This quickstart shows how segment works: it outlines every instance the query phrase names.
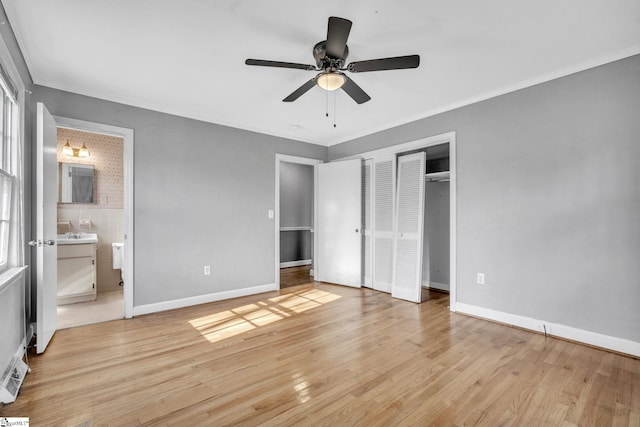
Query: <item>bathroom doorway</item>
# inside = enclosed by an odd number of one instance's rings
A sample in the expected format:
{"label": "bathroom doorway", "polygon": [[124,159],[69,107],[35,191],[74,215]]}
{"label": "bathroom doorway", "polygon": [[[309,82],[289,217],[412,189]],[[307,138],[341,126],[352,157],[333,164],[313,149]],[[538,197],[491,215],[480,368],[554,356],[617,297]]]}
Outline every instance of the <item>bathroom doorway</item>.
{"label": "bathroom doorway", "polygon": [[[125,274],[130,256],[125,249],[126,236],[131,235],[130,218],[131,195],[130,182],[131,172],[127,154],[132,152],[132,134],[101,130],[111,127],[57,117],[57,155],[59,170],[57,215],[58,223],[58,286],[57,299],[58,329],[67,328],[129,317],[132,310],[132,283],[126,283],[129,274]],[[84,175],[71,178],[73,169],[81,170]],[[76,181],[83,181],[82,186],[77,185]]]}

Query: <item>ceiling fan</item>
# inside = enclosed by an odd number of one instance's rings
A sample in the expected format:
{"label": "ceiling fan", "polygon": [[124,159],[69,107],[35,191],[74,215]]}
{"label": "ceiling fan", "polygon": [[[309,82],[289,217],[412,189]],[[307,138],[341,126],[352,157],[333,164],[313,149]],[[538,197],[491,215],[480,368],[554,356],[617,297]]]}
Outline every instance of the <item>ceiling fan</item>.
{"label": "ceiling fan", "polygon": [[352,25],[351,21],[343,18],[335,17],[329,17],[328,22],[327,39],[317,43],[313,49],[313,56],[317,65],[310,65],[295,63],[255,59],[247,59],[244,64],[249,65],[298,69],[310,71],[317,71],[321,72],[283,99],[283,102],[293,102],[316,85],[328,91],[332,91],[342,88],[356,103],[361,104],[368,101],[372,98],[342,71],[347,71],[354,73],[385,70],[418,68],[420,60],[419,55],[412,55],[351,62],[345,68],[345,61],[349,52],[347,41]]}

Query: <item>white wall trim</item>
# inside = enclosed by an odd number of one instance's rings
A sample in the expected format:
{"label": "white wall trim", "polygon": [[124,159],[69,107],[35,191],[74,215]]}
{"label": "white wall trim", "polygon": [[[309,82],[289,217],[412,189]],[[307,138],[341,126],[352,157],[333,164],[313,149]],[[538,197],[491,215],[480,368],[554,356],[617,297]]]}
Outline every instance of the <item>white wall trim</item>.
{"label": "white wall trim", "polygon": [[[279,154],[275,154],[275,200],[274,204],[275,248],[275,267],[274,272],[276,289],[280,289],[280,233],[281,229],[280,224],[280,166],[281,162],[309,165],[313,166],[323,163],[325,162],[323,160]],[[317,201],[315,195],[317,191],[316,185],[317,173],[314,168],[314,225],[317,219],[316,217]],[[314,254],[317,249],[315,246],[316,239],[314,239]]]}
{"label": "white wall trim", "polygon": [[[337,139],[327,144],[328,148],[329,147],[384,131],[440,114],[478,103],[483,101],[514,92],[574,74],[636,55],[640,53],[640,46],[637,45],[630,48],[608,54],[541,75],[522,81],[500,87],[477,95],[444,105],[393,121],[378,125],[370,126],[366,130],[353,133],[342,138]],[[62,89],[68,91],[70,89]]]}
{"label": "white wall trim", "polygon": [[542,320],[503,312],[458,302],[456,306],[458,313],[466,314],[487,319],[501,323],[515,326],[533,331],[545,333],[545,327],[547,335],[563,338],[598,347],[638,357],[640,357],[640,342],[636,342],[621,338],[614,337],[561,324],[557,324]]}
{"label": "white wall trim", "polygon": [[[359,158],[363,159],[384,157],[393,155],[426,147],[450,142],[451,140],[455,140],[455,131],[445,133],[398,144],[386,147],[335,159],[330,161],[339,161]],[[450,147],[450,158],[451,156],[451,145]]]}
{"label": "white wall trim", "polygon": [[58,126],[59,127],[120,137],[124,139],[124,207],[123,211],[124,219],[125,239],[124,243],[125,253],[125,261],[123,293],[124,297],[124,312],[125,318],[131,318],[134,314],[134,209],[134,130],[130,129],[92,122],[57,116],[53,116]]}
{"label": "white wall trim", "polygon": [[422,286],[423,287],[429,289],[433,289],[446,291],[449,292],[450,288],[449,284],[445,284],[437,282],[429,281],[424,281],[423,279]]}
{"label": "white wall trim", "polygon": [[282,232],[295,231],[313,231],[313,228],[309,226],[302,226],[298,227],[280,227],[280,231]]}
{"label": "white wall trim", "polygon": [[262,293],[279,290],[276,284],[266,284],[247,288],[231,290],[196,296],[150,304],[135,306],[133,310],[134,316],[148,314],[181,308],[202,304]]}
{"label": "white wall trim", "polygon": [[311,259],[307,259],[305,260],[301,260],[285,262],[280,263],[280,268],[286,268],[300,266],[309,265],[313,264]]}
{"label": "white wall trim", "polygon": [[449,282],[450,302],[450,311],[455,312],[457,303],[457,148],[456,133],[452,131],[449,135],[449,151],[450,181],[449,185],[450,193],[450,272]]}

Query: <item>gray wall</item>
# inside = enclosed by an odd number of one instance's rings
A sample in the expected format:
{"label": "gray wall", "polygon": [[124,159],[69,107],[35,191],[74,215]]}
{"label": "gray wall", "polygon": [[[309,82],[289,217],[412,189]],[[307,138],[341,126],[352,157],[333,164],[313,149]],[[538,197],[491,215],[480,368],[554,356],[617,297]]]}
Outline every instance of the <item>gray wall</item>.
{"label": "gray wall", "polygon": [[280,262],[283,263],[304,260],[312,260],[312,243],[311,232],[309,231],[297,230],[299,231],[280,231]]}
{"label": "gray wall", "polygon": [[[457,152],[457,281],[458,301],[486,308],[530,317],[640,342],[640,261],[640,165],[640,55],[598,67],[331,147],[328,155],[332,159],[456,130]],[[486,285],[476,285],[476,272],[486,273]]]}
{"label": "gray wall", "polygon": [[280,162],[280,227],[311,227],[313,223],[313,212],[314,170],[314,166],[284,162]]}
{"label": "gray wall", "polygon": [[[314,187],[313,183],[314,171],[313,166],[293,163],[280,162],[280,227],[313,227],[313,195]],[[311,259],[311,232],[304,230],[280,231],[280,262],[286,262]]]}
{"label": "gray wall", "polygon": [[429,271],[430,281],[435,289],[449,290],[450,272],[450,196],[449,182],[425,182],[425,215],[424,240],[423,278]]}
{"label": "gray wall", "polygon": [[[275,153],[322,159],[327,159],[327,148],[179,117],[88,97],[35,85],[34,94],[37,100],[45,103],[54,115],[134,129],[134,214],[135,240],[134,305],[137,306],[212,293],[275,283],[274,271],[275,241],[273,219],[268,219],[267,211],[275,208]],[[211,265],[212,276],[203,276],[203,265]]]}

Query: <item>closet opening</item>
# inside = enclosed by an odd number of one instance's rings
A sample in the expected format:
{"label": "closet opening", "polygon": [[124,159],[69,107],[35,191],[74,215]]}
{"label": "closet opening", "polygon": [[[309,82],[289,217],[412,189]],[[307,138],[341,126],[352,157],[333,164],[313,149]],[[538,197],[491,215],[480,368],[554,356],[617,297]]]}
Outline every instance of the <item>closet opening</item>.
{"label": "closet opening", "polygon": [[422,284],[423,288],[450,293],[450,237],[449,233],[450,227],[450,179],[449,156],[449,143],[426,148],[425,199],[424,230],[423,241],[423,263]]}
{"label": "closet opening", "polygon": [[445,139],[441,136],[405,144],[399,147],[364,154],[363,185],[363,285],[378,291],[391,293],[393,297],[418,302],[434,298],[430,291],[450,293],[455,297],[455,183],[455,144],[455,134],[448,134]]}
{"label": "closet opening", "polygon": [[424,190],[422,256],[422,276],[421,285],[423,289],[449,293],[450,289],[450,232],[450,166],[449,143],[441,143],[408,151],[397,154],[396,160],[404,156],[424,152],[426,157],[424,173]]}

